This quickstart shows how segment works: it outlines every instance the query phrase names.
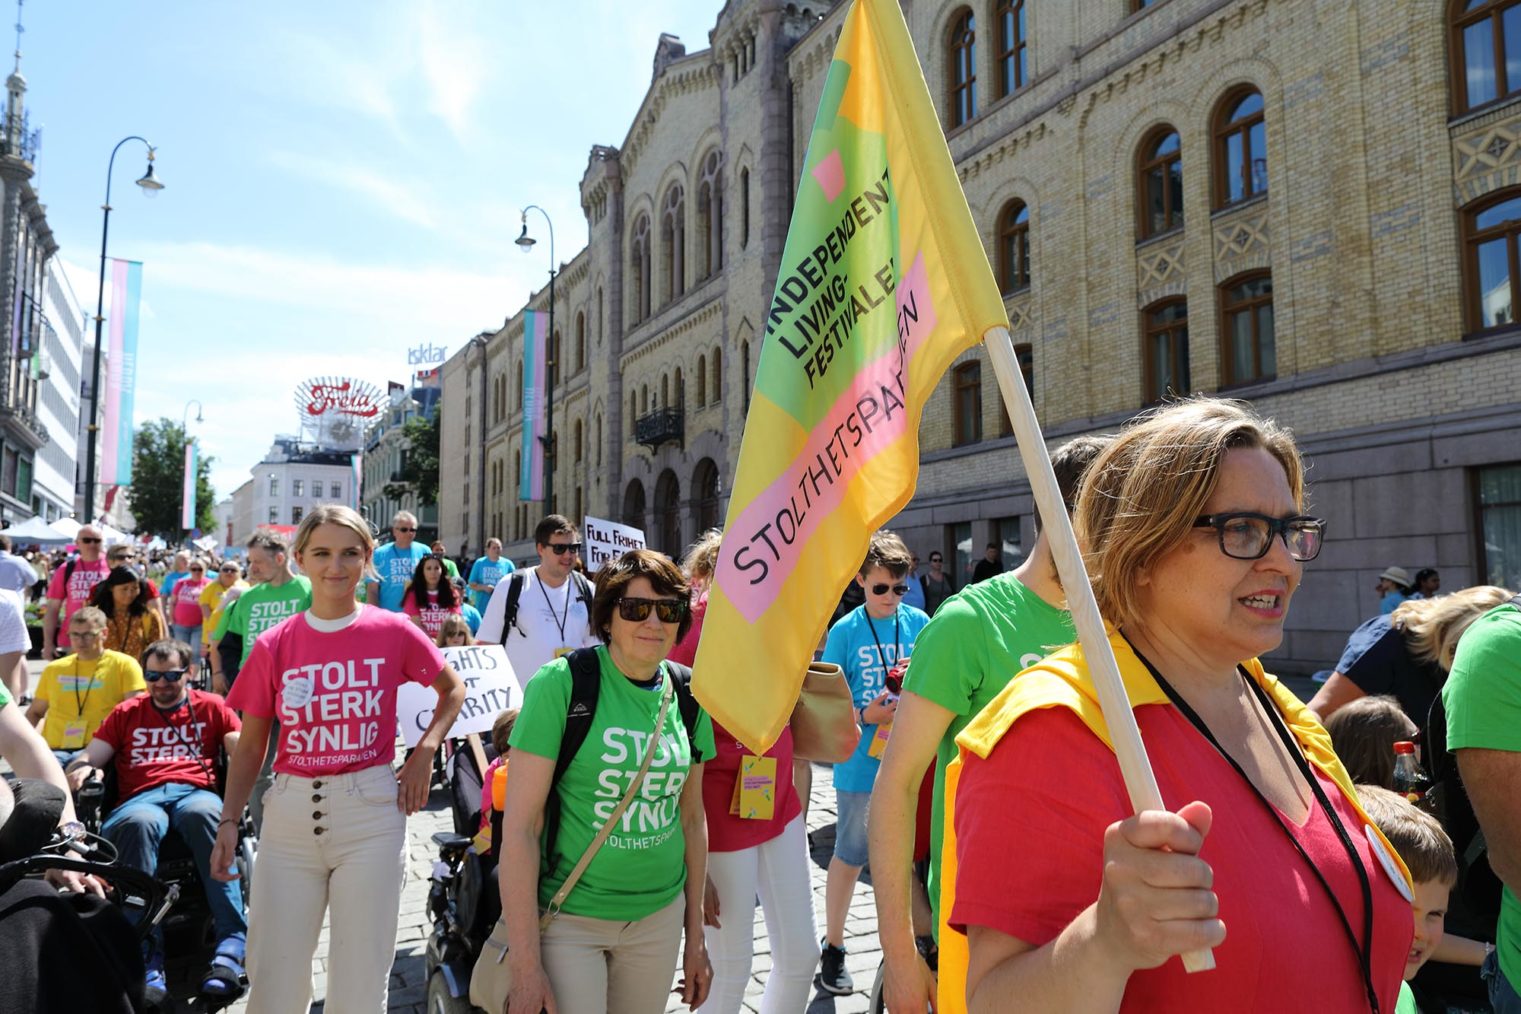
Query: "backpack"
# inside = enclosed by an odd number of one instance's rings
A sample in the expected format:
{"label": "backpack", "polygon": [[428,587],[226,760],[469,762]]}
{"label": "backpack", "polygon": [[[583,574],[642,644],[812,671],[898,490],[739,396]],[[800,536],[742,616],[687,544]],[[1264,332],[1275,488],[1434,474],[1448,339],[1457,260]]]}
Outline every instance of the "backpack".
{"label": "backpack", "polygon": [[[595,648],[580,648],[567,655],[572,678],[572,689],[567,708],[566,722],[545,804],[543,848],[544,863],[548,869],[554,861],[554,852],[560,819],[560,801],[556,787],[585,742],[592,726],[600,691],[601,669]],[[665,672],[673,679],[674,694],[695,764],[704,760],[695,747],[696,729],[701,710],[690,688],[691,670],[686,666],[667,661],[663,663]],[[574,863],[580,856],[567,857]]]}
{"label": "backpack", "polygon": [[[526,583],[527,571],[514,571],[510,577],[504,611],[501,643],[505,646],[508,637],[516,622],[521,594]],[[584,575],[577,571],[572,571],[570,577],[574,585],[577,596],[585,606],[590,617],[593,595],[591,585]]]}

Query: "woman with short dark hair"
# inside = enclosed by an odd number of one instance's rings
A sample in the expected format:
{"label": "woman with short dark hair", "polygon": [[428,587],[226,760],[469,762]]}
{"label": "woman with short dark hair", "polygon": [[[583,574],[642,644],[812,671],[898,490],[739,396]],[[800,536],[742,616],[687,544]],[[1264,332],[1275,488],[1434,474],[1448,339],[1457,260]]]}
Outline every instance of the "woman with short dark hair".
{"label": "woman with short dark hair", "polygon": [[[507,780],[500,883],[513,972],[510,1011],[663,1012],[683,934],[681,998],[694,1009],[705,1000],[712,976],[704,939],[702,910],[708,845],[702,793],[703,762],[715,753],[712,723],[700,710],[689,730],[678,701],[686,693],[666,657],[691,622],[687,581],[671,561],[650,550],[633,550],[600,570],[589,622],[606,643],[549,662],[530,679],[511,737],[511,777]],[[557,781],[554,775],[571,705],[575,668],[591,663],[597,665],[597,700],[583,744]],[[659,720],[648,769],[630,804],[565,898],[551,906],[568,877],[638,777]],[[546,815],[558,811],[557,822],[546,835]],[[555,912],[541,933],[541,912]]]}

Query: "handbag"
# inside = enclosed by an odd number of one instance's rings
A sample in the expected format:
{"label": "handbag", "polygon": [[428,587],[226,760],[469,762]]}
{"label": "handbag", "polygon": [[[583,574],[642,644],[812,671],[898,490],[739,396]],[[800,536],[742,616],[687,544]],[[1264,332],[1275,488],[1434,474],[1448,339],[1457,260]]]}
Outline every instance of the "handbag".
{"label": "handbag", "polygon": [[[674,677],[667,674],[656,722],[637,775],[551,900],[538,922],[541,936],[558,913],[562,905],[641,787],[656,752],[673,693]],[[497,920],[472,969],[469,986],[469,999],[472,1004],[489,1012],[505,1011],[512,984],[510,965],[506,960],[508,947],[505,912]]]}
{"label": "handbag", "polygon": [[796,759],[834,764],[847,762],[857,747],[862,733],[855,716],[854,700],[842,668],[838,664],[810,661],[789,723],[793,738],[793,754]]}

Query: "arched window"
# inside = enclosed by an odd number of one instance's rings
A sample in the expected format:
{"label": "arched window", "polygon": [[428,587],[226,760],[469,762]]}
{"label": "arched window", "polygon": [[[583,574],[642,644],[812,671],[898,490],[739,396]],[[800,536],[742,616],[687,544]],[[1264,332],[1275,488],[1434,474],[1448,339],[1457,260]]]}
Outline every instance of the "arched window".
{"label": "arched window", "polygon": [[740,199],[741,205],[740,244],[742,249],[747,247],[750,234],[750,173],[748,167],[740,169]]}
{"label": "arched window", "polygon": [[684,381],[682,369],[677,367],[674,374],[674,387],[675,407],[680,408],[684,408]]}
{"label": "arched window", "polygon": [[1227,386],[1273,379],[1276,374],[1276,352],[1274,335],[1273,286],[1270,272],[1263,271],[1237,277],[1221,285],[1222,326],[1222,383]]}
{"label": "arched window", "polygon": [[600,411],[595,418],[594,435],[595,433],[595,452],[594,457],[595,465],[599,467],[602,465],[603,453],[603,423]]}
{"label": "arched window", "polygon": [[696,405],[700,408],[706,404],[707,360],[705,355],[700,355],[697,363],[696,382]]}
{"label": "arched window", "polygon": [[1260,92],[1249,87],[1232,93],[1220,106],[1215,125],[1215,198],[1217,207],[1224,207],[1267,193],[1268,177],[1265,136],[1264,102]]}
{"label": "arched window", "polygon": [[743,405],[744,412],[748,413],[750,405],[750,399],[752,383],[751,378],[751,352],[750,341],[742,342],[741,353]]}
{"label": "arched window", "polygon": [[648,215],[640,214],[631,233],[631,273],[633,304],[630,309],[632,321],[636,323],[648,317],[651,312],[651,275],[652,269],[650,243],[650,227]]}
{"label": "arched window", "polygon": [[661,379],[661,387],[660,408],[667,408],[671,406],[670,395],[670,379],[669,375],[663,375]]}
{"label": "arched window", "polygon": [[662,206],[660,226],[664,303],[670,302],[685,292],[685,271],[684,194],[679,184],[673,184],[668,190]]}
{"label": "arched window", "polygon": [[1450,10],[1452,57],[1456,111],[1460,113],[1480,107],[1521,90],[1521,4],[1514,0],[1455,0]]}
{"label": "arched window", "polygon": [[721,157],[715,148],[704,160],[698,194],[698,224],[702,246],[702,278],[708,278],[721,269],[723,261],[722,229],[723,207]]}
{"label": "arched window", "polygon": [[584,311],[578,311],[576,316],[575,333],[575,371],[580,372],[586,365],[586,321]]}
{"label": "arched window", "polygon": [[[514,466],[512,475],[509,480],[515,484],[520,481],[522,464],[522,456],[521,451],[514,451]],[[505,484],[507,480],[500,473],[500,462],[499,464],[497,493],[500,494],[505,491]]]}
{"label": "arched window", "polygon": [[970,9],[964,9],[953,16],[947,37],[946,50],[948,85],[947,103],[950,127],[958,127],[976,116],[976,86],[975,19]]}
{"label": "arched window", "polygon": [[[1034,383],[1033,349],[1029,343],[1022,343],[1014,346],[1015,358],[1027,391],[1033,402],[1035,396]],[[1000,392],[999,397],[1000,413],[999,436],[1004,437],[1011,436],[1014,432],[1011,419]]]}
{"label": "arched window", "polygon": [[635,437],[638,413],[636,392],[631,389],[630,396],[628,418],[629,436],[631,439]]}
{"label": "arched window", "polygon": [[525,389],[526,379],[524,373],[523,361],[521,357],[516,362],[514,371],[517,382],[516,402],[514,411],[521,412],[524,405]]}
{"label": "arched window", "polygon": [[583,459],[583,427],[582,423],[579,419],[574,422],[573,441],[574,455],[573,462],[579,464]]}
{"label": "arched window", "polygon": [[551,333],[549,355],[550,386],[559,386],[561,378],[561,363],[563,346],[561,333],[557,329]]}
{"label": "arched window", "polygon": [[998,228],[998,276],[1001,292],[1006,295],[1018,292],[1028,288],[1031,280],[1030,261],[1029,214],[1027,205],[1022,201],[1015,199],[1005,204],[999,215]]}
{"label": "arched window", "polygon": [[715,346],[712,352],[712,364],[711,395],[713,404],[720,402],[722,397],[722,368],[721,349]]}
{"label": "arched window", "polygon": [[1191,389],[1189,365],[1187,308],[1186,299],[1176,298],[1155,304],[1143,312],[1144,399],[1147,404],[1155,403],[1166,397],[1187,395]]}
{"label": "arched window", "polygon": [[1139,150],[1138,177],[1139,236],[1143,240],[1180,227],[1184,224],[1182,165],[1179,135],[1171,126],[1163,125],[1149,133]]}
{"label": "arched window", "polygon": [[1463,214],[1464,247],[1465,317],[1468,330],[1479,331],[1512,325],[1516,320],[1515,305],[1517,294],[1521,287],[1521,220],[1521,190],[1511,189],[1488,199]]}
{"label": "arched window", "polygon": [[604,292],[600,285],[597,291],[597,344],[600,349],[605,335]]}
{"label": "arched window", "polygon": [[638,479],[632,479],[626,488],[623,503],[622,519],[624,524],[643,529],[645,522],[645,500],[644,487]]}
{"label": "arched window", "polygon": [[641,414],[649,412],[649,390],[648,385],[641,385],[640,392],[640,410]]}
{"label": "arched window", "polygon": [[998,49],[996,60],[998,75],[998,94],[1000,98],[1010,95],[1028,83],[1026,16],[1024,0],[998,0],[995,10],[995,23],[997,27]]}
{"label": "arched window", "polygon": [[982,438],[982,424],[981,361],[971,361],[956,367],[953,372],[953,444],[957,446],[980,442]]}

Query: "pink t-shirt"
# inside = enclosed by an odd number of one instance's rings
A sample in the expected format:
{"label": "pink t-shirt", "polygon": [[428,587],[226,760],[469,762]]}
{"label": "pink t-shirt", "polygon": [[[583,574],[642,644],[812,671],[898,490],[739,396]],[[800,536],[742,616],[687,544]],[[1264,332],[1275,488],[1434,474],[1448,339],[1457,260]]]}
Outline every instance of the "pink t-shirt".
{"label": "pink t-shirt", "polygon": [[459,615],[463,612],[457,601],[453,607],[443,607],[438,604],[438,591],[427,592],[429,606],[420,610],[410,589],[403,603],[402,610],[406,616],[421,617],[426,633],[436,642],[446,617],[450,615]]}
{"label": "pink t-shirt", "polygon": [[338,774],[392,762],[397,731],[396,689],[403,681],[431,685],[447,663],[439,650],[409,619],[382,609],[363,606],[352,617],[336,621],[320,620],[303,611],[259,636],[227,699],[230,706],[249,715],[277,719],[280,725],[274,771],[304,777]]}
{"label": "pink t-shirt", "polygon": [[67,621],[76,611],[87,603],[95,584],[109,574],[111,568],[105,559],[101,558],[93,562],[74,561],[72,574],[68,574],[68,588],[63,587],[69,564],[58,567],[50,578],[46,597],[51,600],[62,600],[64,604],[55,641],[59,647],[68,646],[70,642],[67,631]]}
{"label": "pink t-shirt", "polygon": [[173,594],[174,603],[173,610],[173,623],[178,626],[191,627],[200,626],[203,620],[199,599],[200,593],[211,583],[205,576],[198,580],[186,576],[175,583]]}

